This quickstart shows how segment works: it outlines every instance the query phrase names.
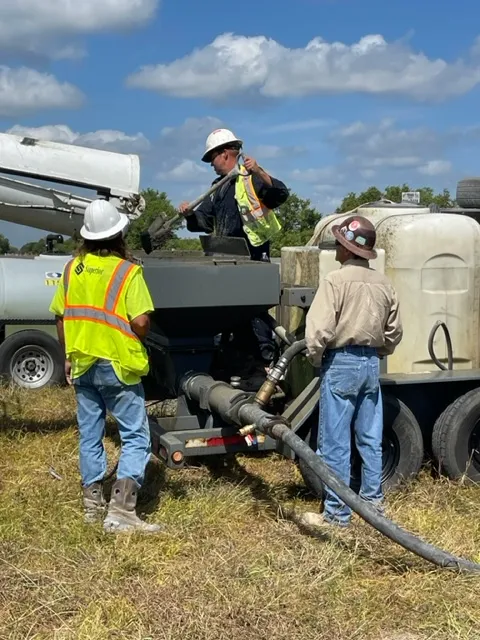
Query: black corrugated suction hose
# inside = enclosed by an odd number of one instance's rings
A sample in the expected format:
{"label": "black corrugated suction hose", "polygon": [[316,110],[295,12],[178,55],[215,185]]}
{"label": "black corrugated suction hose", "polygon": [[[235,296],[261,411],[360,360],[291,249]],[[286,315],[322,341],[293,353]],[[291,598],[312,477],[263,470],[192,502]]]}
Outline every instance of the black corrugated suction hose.
{"label": "black corrugated suction hose", "polygon": [[439,567],[480,574],[480,564],[466,560],[448,553],[412,534],[378,512],[375,507],[362,499],[349,487],[335,475],[313,450],[291,430],[284,420],[272,417],[271,423],[263,428],[270,434],[286,444],[305,462],[321,481],[339,496],[347,505],[367,522],[381,533],[399,545]]}

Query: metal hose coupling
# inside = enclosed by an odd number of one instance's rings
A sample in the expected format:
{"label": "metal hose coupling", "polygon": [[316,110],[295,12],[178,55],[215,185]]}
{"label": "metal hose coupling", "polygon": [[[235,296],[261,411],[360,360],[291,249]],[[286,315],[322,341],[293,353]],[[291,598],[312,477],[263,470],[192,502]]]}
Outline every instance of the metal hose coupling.
{"label": "metal hose coupling", "polygon": [[266,406],[275,392],[278,384],[285,375],[289,365],[294,358],[300,353],[305,352],[306,346],[305,340],[301,340],[296,342],[295,342],[289,347],[285,351],[274,366],[268,372],[266,380],[258,391],[253,401],[262,407]]}
{"label": "metal hose coupling", "polygon": [[277,385],[283,377],[288,367],[289,362],[283,355],[275,366],[269,370],[265,381],[258,391],[253,401],[262,407],[266,406],[276,391]]}
{"label": "metal hose coupling", "polygon": [[254,433],[256,429],[256,425],[255,424],[251,424],[243,427],[239,429],[239,434],[243,436],[246,436]]}

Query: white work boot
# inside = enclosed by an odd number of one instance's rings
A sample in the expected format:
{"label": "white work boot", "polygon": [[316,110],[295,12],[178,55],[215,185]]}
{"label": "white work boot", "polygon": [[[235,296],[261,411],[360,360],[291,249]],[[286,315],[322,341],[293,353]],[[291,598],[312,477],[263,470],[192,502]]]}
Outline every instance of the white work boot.
{"label": "white work boot", "polygon": [[323,514],[312,512],[303,512],[298,518],[298,523],[307,527],[318,527],[326,530],[343,532],[349,529],[349,523],[343,523],[325,518]]}
{"label": "white work boot", "polygon": [[102,483],[97,482],[83,488],[84,521],[88,523],[92,523],[97,521],[104,515],[106,504],[103,493],[103,488]]}
{"label": "white work boot", "polygon": [[137,495],[138,491],[137,486],[134,480],[129,478],[124,478],[116,481],[112,488],[111,499],[109,505],[108,512],[103,524],[105,532],[120,532],[137,530],[148,533],[157,533],[163,530],[162,526],[155,524],[150,524],[143,521],[137,516],[136,511]]}

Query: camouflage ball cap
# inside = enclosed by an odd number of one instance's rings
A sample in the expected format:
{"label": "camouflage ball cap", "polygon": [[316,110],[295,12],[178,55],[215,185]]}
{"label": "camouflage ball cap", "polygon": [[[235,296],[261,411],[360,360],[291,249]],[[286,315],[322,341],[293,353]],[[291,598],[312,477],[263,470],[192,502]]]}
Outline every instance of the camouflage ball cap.
{"label": "camouflage ball cap", "polygon": [[353,216],[346,219],[339,225],[333,226],[332,232],[337,241],[348,250],[357,255],[368,260],[377,258],[377,253],[374,248],[376,240],[376,231],[374,225],[366,218],[362,216]]}

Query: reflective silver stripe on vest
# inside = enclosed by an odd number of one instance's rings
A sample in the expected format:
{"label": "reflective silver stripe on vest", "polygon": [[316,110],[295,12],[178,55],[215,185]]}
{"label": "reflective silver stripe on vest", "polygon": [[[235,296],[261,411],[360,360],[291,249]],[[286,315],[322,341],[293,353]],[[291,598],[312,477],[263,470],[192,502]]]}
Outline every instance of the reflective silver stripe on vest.
{"label": "reflective silver stripe on vest", "polygon": [[253,187],[253,184],[249,177],[244,178],[244,184],[246,193],[251,205],[253,209],[250,213],[255,219],[262,218],[265,214],[267,210],[263,206],[256,194]]}
{"label": "reflective silver stripe on vest", "polygon": [[110,280],[107,291],[107,295],[105,303],[105,308],[107,312],[113,312],[117,296],[122,286],[124,278],[129,270],[133,264],[127,261],[122,261],[121,265],[118,268],[112,280]]}
{"label": "reflective silver stripe on vest", "polygon": [[121,318],[111,313],[105,311],[84,307],[77,307],[79,306],[73,308],[69,307],[66,308],[64,316],[66,318],[75,318],[80,319],[85,318],[104,323],[112,327],[120,330],[128,334],[132,337],[136,338],[136,334],[132,330],[129,323]]}
{"label": "reflective silver stripe on vest", "polygon": [[65,298],[67,295],[70,278],[70,274],[71,270],[74,260],[70,260],[70,261],[66,263],[64,270],[64,290]]}
{"label": "reflective silver stripe on vest", "polygon": [[[136,335],[132,330],[129,322],[114,314],[114,310],[115,302],[123,284],[125,277],[132,265],[132,263],[122,260],[121,264],[117,267],[108,284],[105,303],[105,309],[98,309],[87,306],[75,305],[72,307],[67,304],[65,309],[64,318],[77,319],[87,319],[99,322],[104,323],[127,334],[133,338],[138,339]],[[73,260],[68,263],[64,273],[64,278],[65,296],[68,288]]]}

